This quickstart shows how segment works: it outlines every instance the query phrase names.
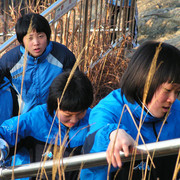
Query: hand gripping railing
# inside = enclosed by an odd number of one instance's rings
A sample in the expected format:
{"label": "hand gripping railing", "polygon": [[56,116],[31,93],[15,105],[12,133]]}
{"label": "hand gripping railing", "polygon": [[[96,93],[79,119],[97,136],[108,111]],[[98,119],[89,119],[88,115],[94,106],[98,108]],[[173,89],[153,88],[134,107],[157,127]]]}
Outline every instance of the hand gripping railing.
{"label": "hand gripping railing", "polygon": [[[14,177],[16,178],[29,177],[37,176],[36,175],[39,169],[43,167],[45,170],[47,174],[52,173],[52,168],[54,165],[58,165],[66,167],[65,171],[79,170],[81,168],[86,168],[104,165],[108,164],[107,163],[106,158],[106,154],[105,152],[101,152],[99,153],[95,153],[64,158],[62,158],[64,159],[59,161],[59,160],[55,161],[51,160],[44,162],[40,162],[28,164],[23,165],[14,167]],[[144,160],[147,156],[147,152],[146,154],[147,150],[151,156],[154,152],[154,157],[168,156],[169,155],[177,154],[180,149],[180,138],[176,139],[170,140],[168,140],[155,143],[145,144],[147,145],[141,145],[137,146],[137,149],[142,150],[144,151],[143,155],[142,157],[142,153],[136,154],[136,160],[140,160],[143,158]],[[11,179],[12,171],[13,167],[3,167],[5,168],[0,168],[0,179]],[[131,161],[132,154],[131,153],[129,157],[125,157],[123,152],[120,152],[120,154],[122,162],[127,162]]]}

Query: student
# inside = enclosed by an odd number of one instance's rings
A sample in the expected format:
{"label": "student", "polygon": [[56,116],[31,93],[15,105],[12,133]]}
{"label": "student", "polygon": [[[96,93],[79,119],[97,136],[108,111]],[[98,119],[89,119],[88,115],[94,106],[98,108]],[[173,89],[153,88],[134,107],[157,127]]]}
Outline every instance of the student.
{"label": "student", "polygon": [[[80,154],[82,146],[89,128],[89,124],[88,120],[90,111],[90,107],[93,101],[93,89],[90,81],[84,73],[76,71],[66,89],[61,102],[60,101],[62,94],[70,73],[70,71],[66,71],[57,76],[52,83],[49,90],[49,94],[48,99],[46,104],[40,105],[37,106],[28,112],[24,114],[20,115],[19,122],[18,138],[18,142],[23,139],[27,138],[35,143],[38,142],[42,142],[43,148],[39,148],[36,153],[36,157],[31,158],[31,162],[40,161],[43,153],[44,147],[46,142],[53,145],[57,143],[58,146],[65,146],[64,156],[68,156],[73,155],[70,153]],[[6,141],[10,147],[14,146],[15,144],[17,126],[18,120],[18,116],[13,118],[5,121],[0,127],[0,137]],[[58,135],[58,141],[55,140]],[[26,140],[28,146],[29,141]],[[33,147],[29,147],[30,150]],[[76,179],[77,177],[72,176]],[[65,144],[63,144],[65,140]]]}
{"label": "student", "polygon": [[17,94],[9,80],[4,74],[5,73],[0,70],[0,111],[1,109],[0,118],[0,126],[4,121],[4,120],[8,119],[14,116],[17,116],[18,114],[18,105]]}
{"label": "student", "polygon": [[[89,119],[89,124],[95,124],[91,126],[84,145],[84,149],[85,153],[90,153],[95,152],[106,151],[108,163],[111,159],[113,167],[123,167],[119,174],[122,179],[128,179],[130,163],[122,164],[119,153],[119,151],[124,151],[125,155],[128,156],[132,147],[134,146],[138,131],[135,125],[135,122],[139,128],[140,121],[143,121],[140,133],[146,143],[167,140],[176,138],[180,138],[180,133],[179,129],[180,125],[180,102],[177,98],[180,91],[180,51],[170,44],[151,41],[147,41],[139,47],[132,57],[127,69],[124,74],[121,80],[120,85],[121,88],[113,91],[106,97],[99,102],[92,110]],[[172,179],[177,156],[166,157],[153,159],[156,167],[156,169],[151,169],[151,179]],[[107,179],[107,165],[95,168],[83,169],[81,172],[81,180],[88,176],[88,180],[95,179]],[[133,175],[133,179],[141,179],[142,170],[134,170]],[[150,84],[146,99],[144,94],[145,90],[145,86],[148,81]],[[152,76],[148,80],[150,69],[151,67],[154,71],[151,70]],[[142,140],[139,136],[138,144],[143,144]],[[156,50],[160,50],[159,54],[155,57]],[[115,141],[114,151],[111,150]],[[120,128],[117,127],[120,120]],[[114,138],[117,131],[117,139]],[[161,133],[160,131],[162,124],[163,126]],[[111,178],[113,178],[111,173],[110,172]],[[152,68],[154,64],[154,69]]]}
{"label": "student", "polygon": [[[19,18],[17,22],[15,27],[17,38],[20,44],[20,45],[12,49],[3,55],[0,61],[0,69],[3,69],[5,72],[10,71],[12,78],[12,82],[16,88],[19,94],[21,93],[21,85],[23,79],[22,98],[21,113],[27,112],[31,109],[37,105],[45,103],[47,99],[49,86],[55,77],[60,74],[63,70],[67,69],[72,68],[76,60],[74,55],[68,48],[63,45],[59,43],[50,41],[51,31],[48,21],[42,16],[34,13],[30,13],[23,16]],[[23,75],[23,67],[25,63],[26,59],[27,59],[24,78]],[[26,56],[25,50],[29,53]]]}

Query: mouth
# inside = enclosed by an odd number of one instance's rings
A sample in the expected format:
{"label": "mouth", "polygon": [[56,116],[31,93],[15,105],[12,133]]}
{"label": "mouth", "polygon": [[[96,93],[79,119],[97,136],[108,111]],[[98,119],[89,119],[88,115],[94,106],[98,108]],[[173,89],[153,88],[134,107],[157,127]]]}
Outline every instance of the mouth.
{"label": "mouth", "polygon": [[35,50],[34,48],[34,52],[38,53],[39,51],[40,53],[40,48],[36,48]]}
{"label": "mouth", "polygon": [[76,124],[72,123],[67,123],[66,126],[71,127],[72,127]]}
{"label": "mouth", "polygon": [[162,107],[164,112],[168,112],[168,111],[170,108],[170,106],[166,107]]}

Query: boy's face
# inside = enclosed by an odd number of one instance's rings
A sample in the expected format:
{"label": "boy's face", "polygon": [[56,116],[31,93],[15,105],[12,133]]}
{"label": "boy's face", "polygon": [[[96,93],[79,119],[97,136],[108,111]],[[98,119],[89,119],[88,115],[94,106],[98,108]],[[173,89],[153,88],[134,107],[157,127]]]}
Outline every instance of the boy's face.
{"label": "boy's face", "polygon": [[60,122],[66,126],[67,127],[72,127],[84,117],[86,113],[86,109],[85,111],[76,112],[72,112],[68,111],[57,110],[57,116]]}
{"label": "boy's face", "polygon": [[30,55],[36,58],[40,56],[45,51],[47,44],[48,43],[46,34],[43,32],[41,32],[37,33],[36,30],[34,30],[30,33],[25,35],[27,36],[24,36],[23,41],[25,47]]}

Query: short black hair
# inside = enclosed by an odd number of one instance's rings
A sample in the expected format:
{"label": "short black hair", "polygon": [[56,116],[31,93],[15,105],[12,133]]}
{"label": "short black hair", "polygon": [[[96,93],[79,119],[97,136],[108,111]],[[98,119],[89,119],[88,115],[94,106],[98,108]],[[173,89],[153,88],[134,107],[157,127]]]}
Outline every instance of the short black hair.
{"label": "short black hair", "polygon": [[[82,72],[78,70],[73,74],[73,76],[71,80],[68,85],[61,102],[60,105],[59,109],[65,111],[76,112],[83,111],[87,109],[90,107],[93,101],[93,88],[91,83],[87,76]],[[52,83],[49,89],[49,93],[47,103],[48,111],[52,117],[54,115],[54,111],[56,111],[58,107],[58,99],[60,99],[67,81],[71,71],[70,70],[66,70],[55,78]]]}
{"label": "short black hair", "polygon": [[[144,43],[136,50],[130,61],[127,69],[122,77],[121,81],[120,82],[121,92],[122,96],[124,94],[128,101],[132,103],[134,103],[134,101],[138,101],[138,98],[141,102],[143,100],[144,88],[146,81],[151,65],[154,56],[157,48],[160,44],[160,42],[152,41],[148,41]],[[175,47],[171,45],[166,43],[162,43],[161,45],[161,49],[158,56],[157,61],[156,71],[155,71],[149,90],[146,101],[145,103],[149,103],[158,87],[163,83],[167,82],[172,83],[180,83],[180,50],[179,50]]]}
{"label": "short black hair", "polygon": [[17,41],[18,40],[20,44],[23,44],[23,39],[26,34],[27,34],[29,26],[32,20],[32,29],[34,29],[38,32],[44,32],[46,34],[48,42],[50,41],[51,31],[51,29],[48,22],[45,17],[44,17],[39,14],[33,13],[29,13],[19,18],[15,26],[16,33],[17,37]]}

